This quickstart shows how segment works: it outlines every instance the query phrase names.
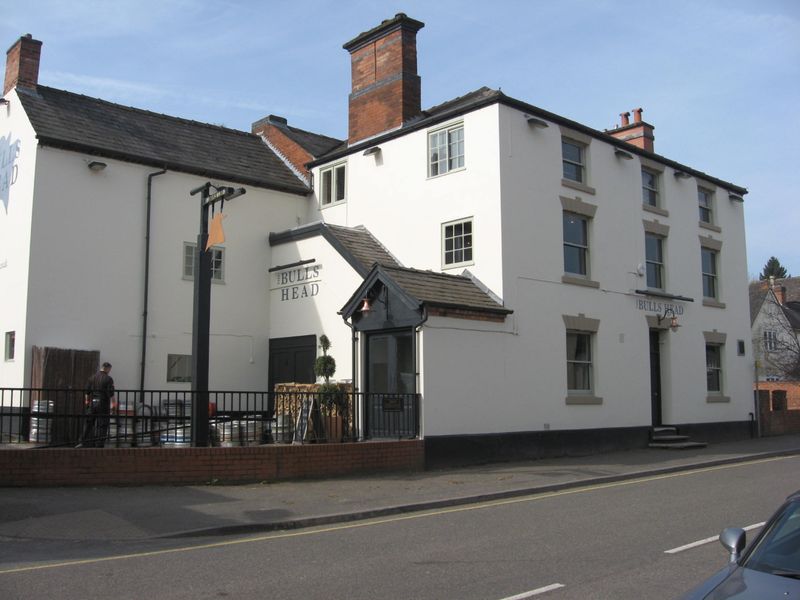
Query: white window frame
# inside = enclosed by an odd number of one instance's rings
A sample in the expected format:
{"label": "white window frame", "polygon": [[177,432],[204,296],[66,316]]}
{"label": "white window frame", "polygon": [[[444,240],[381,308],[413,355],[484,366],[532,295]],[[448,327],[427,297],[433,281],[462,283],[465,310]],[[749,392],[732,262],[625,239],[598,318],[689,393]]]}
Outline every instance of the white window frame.
{"label": "white window frame", "polygon": [[[583,277],[588,279],[590,275],[590,217],[567,210],[562,211],[562,231],[564,251],[564,272],[571,276]],[[564,222],[568,216],[574,218],[583,222],[585,239],[583,245],[570,241],[566,240],[566,230]],[[571,271],[567,270],[566,247],[576,248],[582,253],[584,270],[581,272]]]}
{"label": "white window frame", "polygon": [[[321,208],[339,204],[346,202],[347,198],[347,162],[340,162],[320,170],[318,195]],[[326,188],[325,183],[326,177],[330,177],[330,191]],[[341,182],[341,197],[339,197],[339,185]]]}
{"label": "white window frame", "polygon": [[[474,243],[475,229],[473,216],[443,223],[441,224],[441,253],[442,269],[451,269],[474,264]],[[448,238],[447,233],[447,228],[465,224],[469,224],[470,231],[469,234],[464,234],[462,229],[462,233],[457,235],[453,232],[452,236]],[[447,262],[448,253],[456,253],[458,250],[469,253],[469,258],[461,261]],[[455,247],[449,250],[447,248],[447,239],[457,240],[461,238],[462,246],[457,250]]]}
{"label": "white window frame", "polygon": [[167,354],[166,382],[171,383],[192,383],[192,354]]}
{"label": "white window frame", "polygon": [[[707,393],[710,395],[722,395],[724,389],[723,374],[724,376],[723,365],[724,356],[722,344],[706,342],[705,347],[706,357]],[[714,348],[716,350],[718,361],[718,365],[714,366],[710,364],[708,360],[709,356],[709,348]],[[717,384],[717,389],[712,389],[709,384],[709,376],[712,372],[716,374]]]}
{"label": "white window frame", "polygon": [[763,348],[765,352],[776,352],[778,349],[778,331],[765,329],[762,336],[763,340]]}
{"label": "white window frame", "polygon": [[[212,254],[211,259],[212,263],[211,282],[218,284],[225,284],[225,248],[220,246],[213,246],[210,250]],[[194,262],[196,255],[196,243],[190,242],[184,242],[183,247],[182,267],[183,271],[183,279],[189,281],[194,281]]]}
{"label": "white window frame", "polygon": [[[701,247],[701,265],[702,279],[703,297],[708,299],[717,300],[719,296],[718,261],[719,253],[714,249],[706,247]],[[705,269],[704,253],[709,253],[712,258],[712,264],[713,272],[707,272]],[[713,288],[713,295],[708,295],[706,294],[708,281]]]}
{"label": "white window frame", "polygon": [[[562,178],[566,180],[584,185],[587,185],[587,153],[588,145],[584,143],[567,136],[562,136],[561,142],[562,154]],[[565,144],[577,147],[580,153],[579,161],[575,161],[567,158],[564,153],[564,146]],[[567,164],[578,167],[579,178],[575,179],[567,176],[564,167]]]}
{"label": "white window frame", "polygon": [[4,338],[4,360],[8,362],[13,361],[15,357],[16,335],[15,331],[6,331]]}
{"label": "white window frame", "polygon": [[[465,136],[463,120],[434,130],[428,131],[427,136],[427,173],[429,178],[437,177],[452,172],[465,169]],[[460,139],[452,139],[456,133],[460,133]],[[447,155],[443,157],[439,156],[443,151]]]}
{"label": "white window frame", "polygon": [[[661,173],[653,169],[643,167],[641,168],[642,178],[642,201],[644,205],[658,208],[661,204],[660,191],[660,187]],[[653,180],[653,184],[649,185],[645,183],[645,174],[652,176]]]}
{"label": "white window frame", "polygon": [[[652,232],[645,232],[645,253],[646,275],[646,284],[649,289],[665,290],[665,237]],[[647,240],[648,236],[658,240],[660,256],[658,259],[647,256]],[[655,270],[658,276],[657,286],[650,286],[650,274],[651,268]]]}
{"label": "white window frame", "polygon": [[698,198],[699,220],[702,223],[709,225],[714,225],[714,192],[701,186],[698,186]]}
{"label": "white window frame", "polygon": [[[594,333],[585,331],[567,329],[566,334],[566,342],[567,354],[566,358],[567,378],[567,391],[568,395],[578,395],[585,396],[594,394],[594,353],[593,349],[594,341]],[[569,340],[570,336],[582,336],[587,338],[588,360],[571,360],[569,354]],[[570,372],[577,366],[582,366],[587,369],[588,377],[588,389],[580,388],[570,388]],[[577,380],[574,376],[572,380]]]}

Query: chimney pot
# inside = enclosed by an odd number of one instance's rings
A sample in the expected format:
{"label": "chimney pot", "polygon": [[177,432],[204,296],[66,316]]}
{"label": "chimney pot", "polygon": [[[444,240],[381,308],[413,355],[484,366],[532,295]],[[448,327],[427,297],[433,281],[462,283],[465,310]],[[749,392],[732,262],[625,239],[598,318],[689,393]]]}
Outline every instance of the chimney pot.
{"label": "chimney pot", "polygon": [[629,125],[629,122],[630,112],[622,112],[624,113],[620,113],[621,121],[621,126],[625,126]]}
{"label": "chimney pot", "polygon": [[634,123],[638,123],[642,122],[642,115],[643,109],[641,108],[637,108],[632,111],[634,115]]}

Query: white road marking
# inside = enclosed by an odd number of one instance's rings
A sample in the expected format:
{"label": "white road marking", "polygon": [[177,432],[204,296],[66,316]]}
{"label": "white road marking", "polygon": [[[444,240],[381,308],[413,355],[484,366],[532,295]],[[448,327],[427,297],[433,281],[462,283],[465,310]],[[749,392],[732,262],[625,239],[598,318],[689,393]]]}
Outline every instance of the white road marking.
{"label": "white road marking", "polygon": [[[719,535],[707,538],[679,547],[664,551],[668,554],[676,554],[683,551],[704,545],[719,540]],[[766,522],[762,522],[742,528],[746,531],[748,531],[762,527]]]}
{"label": "white road marking", "polygon": [[559,583],[555,583],[550,585],[516,595],[504,598],[501,600],[521,600],[542,594],[551,591],[565,587],[564,585]]}

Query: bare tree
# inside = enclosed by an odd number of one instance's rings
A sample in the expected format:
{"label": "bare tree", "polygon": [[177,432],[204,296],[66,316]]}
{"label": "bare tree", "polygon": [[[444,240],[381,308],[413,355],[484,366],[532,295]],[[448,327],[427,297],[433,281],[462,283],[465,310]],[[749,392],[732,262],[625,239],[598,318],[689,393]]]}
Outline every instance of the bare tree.
{"label": "bare tree", "polygon": [[777,302],[773,294],[768,294],[764,302],[761,313],[760,325],[754,332],[754,346],[757,350],[765,376],[789,380],[800,380],[800,328],[800,312]]}

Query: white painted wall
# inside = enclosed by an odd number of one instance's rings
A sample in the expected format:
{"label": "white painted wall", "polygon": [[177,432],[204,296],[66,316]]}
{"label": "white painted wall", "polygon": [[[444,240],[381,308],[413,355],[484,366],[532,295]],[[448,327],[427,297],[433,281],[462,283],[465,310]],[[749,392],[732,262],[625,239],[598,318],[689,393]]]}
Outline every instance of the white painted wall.
{"label": "white painted wall", "polygon": [[[89,156],[48,148],[39,148],[30,263],[31,276],[26,354],[32,345],[101,350],[101,359],[112,362],[117,388],[137,388],[139,384],[144,276],[146,188],[147,175],[157,169],[104,158],[109,167],[97,174],[86,167]],[[261,390],[266,388],[268,361],[269,299],[267,270],[270,263],[269,232],[295,226],[307,210],[307,198],[249,186],[246,195],[225,204],[225,283],[212,285],[210,389]],[[183,242],[196,242],[200,218],[200,198],[188,194],[207,179],[171,172],[153,179],[150,283],[146,389],[189,389],[189,383],[166,383],[167,354],[191,354],[193,281],[182,278]],[[237,185],[233,182],[214,181],[215,185]]]}
{"label": "white painted wall", "polygon": [[[449,319],[430,319],[423,329],[424,435],[637,426],[651,424],[648,317],[664,312],[657,299],[642,305],[633,290],[647,286],[636,270],[645,260],[643,220],[656,221],[671,228],[665,246],[666,292],[695,299],[693,303],[676,301],[681,329],[661,334],[663,421],[677,423],[743,421],[751,410],[753,360],[748,344],[745,357],[737,354],[737,340],[750,340],[744,229],[742,204],[728,200],[727,190],[701,183],[715,191],[715,222],[722,232],[710,231],[698,225],[697,180],[675,178],[670,167],[663,168],[660,191],[667,216],[642,209],[640,158],[625,161],[615,156],[613,146],[594,138],[588,149],[588,183],[596,190],[593,194],[562,185],[561,128],[553,122],[547,129],[531,128],[520,111],[495,105],[464,116],[466,169],[435,178],[426,178],[427,130],[382,143],[379,157],[348,156],[348,202],[321,210],[326,221],[351,225],[363,223],[407,266],[440,270],[441,222],[467,216],[475,217],[475,265],[468,267],[515,311],[504,325]],[[566,329],[561,315],[581,315],[601,321],[594,342],[595,395],[604,399],[600,405],[567,405],[566,400]],[[562,195],[598,206],[590,229],[591,277],[601,285],[596,289],[563,283]],[[709,235],[722,242],[717,276],[724,308],[703,306],[699,237]],[[723,354],[723,394],[731,399],[725,403],[707,402],[704,330],[728,335]]]}
{"label": "white painted wall", "polygon": [[14,89],[4,96],[10,103],[0,106],[0,208],[0,301],[0,343],[4,348],[6,332],[15,331],[15,359],[7,362],[4,354],[0,356],[0,387],[21,387],[26,384],[25,374],[27,339],[28,333],[26,327],[32,210],[35,185],[35,170],[37,151],[35,135]]}
{"label": "white painted wall", "polygon": [[[382,144],[380,154],[369,156],[357,152],[347,158],[347,202],[322,208],[322,217],[326,222],[348,226],[365,225],[405,266],[460,274],[464,268],[443,269],[441,250],[441,224],[472,216],[474,231],[474,264],[467,267],[497,294],[502,295],[503,258],[501,248],[499,145],[497,134],[498,106],[491,106],[437,126],[433,130],[463,120],[465,141],[465,168],[435,177],[427,177],[428,130],[417,131]],[[314,171],[314,181],[320,182],[318,166]]]}
{"label": "white painted wall", "polygon": [[[300,267],[276,271],[270,274],[270,339],[306,335],[316,335],[317,341],[323,333],[332,341],[329,353],[336,361],[337,368],[333,380],[352,380],[352,354],[351,331],[338,313],[363,280],[343,257],[322,236],[318,236],[277,245],[272,248],[272,267],[281,266],[312,259],[316,261]],[[290,273],[294,279],[299,268],[306,281],[287,284]],[[317,347],[317,354],[321,356],[321,350]]]}

